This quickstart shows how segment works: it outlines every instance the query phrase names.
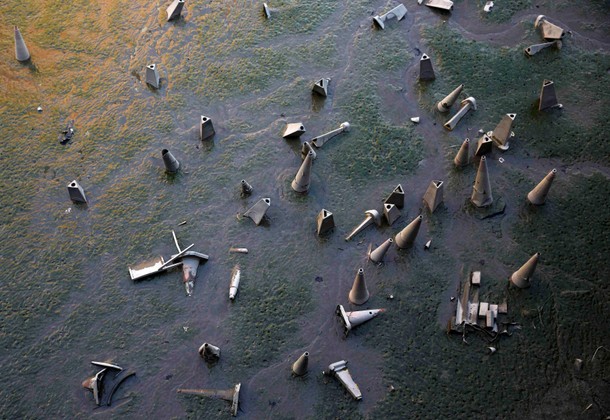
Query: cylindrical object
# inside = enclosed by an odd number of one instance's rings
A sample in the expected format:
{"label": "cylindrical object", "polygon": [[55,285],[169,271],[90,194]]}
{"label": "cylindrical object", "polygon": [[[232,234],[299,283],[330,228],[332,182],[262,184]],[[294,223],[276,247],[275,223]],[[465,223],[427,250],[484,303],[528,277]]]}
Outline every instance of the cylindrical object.
{"label": "cylindrical object", "polygon": [[350,302],[356,305],[361,305],[367,302],[370,295],[365,283],[364,276],[364,271],[361,267],[357,273],[351,290],[350,291],[348,297]]}
{"label": "cylindrical object", "polygon": [[302,376],[306,374],[308,369],[308,366],[309,352],[304,352],[297,360],[292,366],[292,371],[294,375],[298,376]]}
{"label": "cylindrical object", "polygon": [[526,263],[511,275],[510,280],[514,285],[520,288],[526,288],[530,286],[532,277],[537,265],[540,253],[535,253]]}
{"label": "cylindrical object", "polygon": [[552,169],[535,188],[528,193],[527,198],[529,202],[535,205],[543,205],[545,202],[548,193],[551,187],[557,171],[556,169]]}
{"label": "cylindrical object", "polygon": [[416,238],[420,228],[423,217],[420,214],[401,231],[397,234],[395,238],[395,242],[398,247],[402,249],[406,248],[412,245]]}
{"label": "cylindrical object", "polygon": [[239,265],[235,265],[235,267],[233,268],[231,277],[229,295],[230,300],[234,300],[236,296],[238,289],[240,281],[241,272],[240,267]]}
{"label": "cylindrical object", "polygon": [[163,149],[162,151],[162,155],[163,161],[165,165],[166,171],[169,173],[176,173],[178,170],[180,165],[178,161],[167,149]]}

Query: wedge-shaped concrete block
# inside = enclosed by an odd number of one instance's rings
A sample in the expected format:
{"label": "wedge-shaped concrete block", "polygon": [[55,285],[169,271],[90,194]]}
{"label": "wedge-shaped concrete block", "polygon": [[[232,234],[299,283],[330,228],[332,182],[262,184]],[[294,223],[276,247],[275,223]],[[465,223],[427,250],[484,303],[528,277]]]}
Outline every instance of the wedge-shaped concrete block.
{"label": "wedge-shaped concrete block", "polygon": [[310,183],[311,174],[311,170],[313,162],[313,153],[309,152],[304,160],[301,165],[294,179],[291,184],[292,189],[297,192],[302,193],[307,193],[309,189]]}
{"label": "wedge-shaped concrete block", "polygon": [[24,62],[30,59],[30,55],[29,51],[21,34],[17,26],[14,26],[14,31],[15,53],[16,59],[19,61]]}
{"label": "wedge-shaped concrete block", "polygon": [[390,238],[384,242],[378,247],[370,252],[368,256],[370,260],[376,263],[378,263],[382,262],[385,255],[393,243],[393,240],[394,239]]}
{"label": "wedge-shaped concrete block", "polygon": [[407,13],[407,8],[402,4],[400,4],[383,15],[377,15],[373,17],[373,21],[375,25],[381,29],[385,29],[385,22],[390,19],[396,18],[399,21],[403,19]]}
{"label": "wedge-shaped concrete block", "polygon": [[454,129],[459,122],[471,109],[476,110],[477,109],[475,97],[469,97],[465,99],[460,103],[460,108],[456,114],[448,121],[443,126],[450,131]]}
{"label": "wedge-shaped concrete block", "polygon": [[433,180],[429,185],[423,197],[423,201],[427,206],[432,214],[436,209],[443,201],[443,196],[444,182],[439,180]]}
{"label": "wedge-shaped concrete block", "polygon": [[352,396],[355,400],[361,400],[362,396],[361,392],[357,384],[353,380],[347,368],[348,361],[342,360],[337,362],[333,363],[328,366],[328,370],[323,372],[326,375],[331,375],[335,376]]}
{"label": "wedge-shaped concrete block", "polygon": [[419,215],[397,234],[395,238],[395,242],[398,247],[402,249],[410,247],[414,242],[416,238],[420,228],[423,217]]}
{"label": "wedge-shaped concrete block", "polygon": [[348,297],[350,302],[356,305],[361,305],[367,302],[370,295],[365,282],[364,275],[364,270],[360,267],[355,277],[353,285],[349,293]]}
{"label": "wedge-shaped concrete block", "polygon": [[555,90],[554,82],[549,80],[544,79],[539,100],[539,111],[551,108],[562,108],[562,104],[558,103]]}
{"label": "wedge-shaped concrete block", "polygon": [[558,40],[555,40],[557,41],[553,41],[539,44],[534,44],[524,49],[525,54],[529,56],[532,56],[536,54],[544,49],[554,46],[558,49],[562,49],[562,42]]}
{"label": "wedge-shaped concrete block", "polygon": [[469,161],[469,145],[470,141],[467,137],[463,142],[459,150],[454,159],[454,163],[456,167],[460,168],[468,165]]}
{"label": "wedge-shaped concrete block", "polygon": [[344,305],[338,305],[336,309],[336,313],[340,318],[345,328],[345,335],[347,336],[350,331],[355,327],[364,323],[376,317],[381,313],[385,311],[385,309],[373,309],[357,311],[350,311],[352,312],[345,311]]}
{"label": "wedge-shaped concrete block", "polygon": [[355,228],[352,231],[345,239],[347,241],[351,240],[350,239],[370,225],[374,223],[379,227],[381,223],[381,219],[379,213],[375,209],[365,211],[365,219]]}
{"label": "wedge-shaped concrete block", "polygon": [[217,361],[220,357],[220,352],[221,354],[220,348],[209,343],[203,343],[198,350],[198,352],[203,359],[207,362],[213,362]]}
{"label": "wedge-shaped concrete block", "polygon": [[160,78],[156,64],[151,64],[146,66],[146,83],[156,89],[160,88],[159,87]]}
{"label": "wedge-shaped concrete block", "polygon": [[324,235],[335,227],[333,213],[323,208],[318,214],[316,219],[317,229],[317,235]]}
{"label": "wedge-shaped concrete block", "polygon": [[270,206],[270,198],[262,198],[260,200],[244,213],[244,216],[250,218],[254,221],[256,225],[260,225],[260,224],[264,217],[267,211]]}
{"label": "wedge-shaped concrete block", "polygon": [[552,23],[550,23],[544,15],[539,15],[535,22],[535,27],[539,29],[544,39],[549,40],[558,40],[562,38],[565,34],[564,30],[560,27]]}
{"label": "wedge-shaped concrete block", "polygon": [[322,147],[324,144],[334,137],[344,132],[349,132],[350,128],[350,124],[346,121],[341,124],[340,127],[336,129],[322,135],[315,137],[311,140],[311,143],[318,148]]}
{"label": "wedge-shaped concrete block", "polygon": [[423,80],[426,81],[435,79],[435,75],[430,57],[424,53],[420,59],[420,65],[419,80]]}
{"label": "wedge-shaped concrete block", "polygon": [[505,115],[498,124],[493,131],[486,133],[492,140],[499,149],[504,150],[508,150],[509,146],[509,139],[515,135],[512,131],[512,125],[515,119],[516,115],[515,113],[510,113]]}
{"label": "wedge-shaped concrete block", "polygon": [[484,134],[477,142],[477,147],[475,152],[475,156],[482,156],[492,152],[492,148],[493,142],[491,138],[486,134]]}
{"label": "wedge-shaped concrete block", "polygon": [[241,271],[240,267],[237,263],[233,269],[231,275],[230,285],[229,292],[229,298],[230,300],[234,300],[237,294],[240,282],[241,275]]}
{"label": "wedge-shaped concrete block", "polygon": [[213,398],[222,399],[231,402],[231,412],[232,416],[237,416],[238,411],[239,407],[239,398],[241,386],[241,383],[237,383],[233,388],[227,390],[207,389],[178,389],[177,392],[180,393],[201,396]]}
{"label": "wedge-shaped concrete block", "polygon": [[396,205],[392,204],[385,203],[384,206],[384,215],[389,226],[390,225],[391,226],[399,217],[400,219],[400,211],[397,207]]}
{"label": "wedge-shaped concrete block", "polygon": [[179,18],[183,8],[185,0],[174,0],[166,10],[167,14],[167,21],[170,21]]}
{"label": "wedge-shaped concrete block", "polygon": [[439,112],[445,113],[450,111],[450,109],[457,99],[462,91],[464,86],[465,85],[461,84],[442,100],[437,104],[437,108]]}
{"label": "wedge-shaped concrete block", "polygon": [[297,138],[299,137],[306,132],[306,130],[304,126],[301,122],[296,122],[298,123],[288,123],[285,128],[282,134],[282,137],[286,139],[291,138]]}
{"label": "wedge-shaped concrete block", "polygon": [[435,8],[447,11],[451,11],[453,8],[453,1],[447,0],[426,0],[424,4],[429,7],[434,8]]}
{"label": "wedge-shaped concrete block", "polygon": [[87,200],[83,189],[80,185],[76,180],[74,180],[67,186],[70,198],[73,202],[78,203],[87,203]]}
{"label": "wedge-shaped concrete block", "polygon": [[405,194],[403,188],[400,183],[397,186],[388,197],[384,200],[384,204],[393,204],[400,209],[404,207],[404,200]]}
{"label": "wedge-shaped concrete block", "polygon": [[511,275],[510,280],[514,285],[520,288],[528,288],[531,284],[531,280],[537,265],[539,259],[540,253],[536,253],[521,267]]}
{"label": "wedge-shaped concrete block", "polygon": [[242,196],[246,196],[251,194],[253,190],[253,188],[247,181],[242,179],[240,183],[241,193]]}
{"label": "wedge-shaped concrete block", "polygon": [[179,170],[180,164],[178,160],[166,149],[162,149],[162,156],[165,167],[167,172],[170,173],[175,173]]}
{"label": "wedge-shaped concrete block", "polygon": [[305,352],[293,363],[292,368],[292,373],[296,376],[302,376],[306,374],[308,370],[308,368],[309,352]]}
{"label": "wedge-shaped concrete block", "polygon": [[324,97],[328,97],[328,87],[331,80],[330,78],[322,78],[315,83],[312,89],[314,93],[316,93]]}
{"label": "wedge-shaped concrete block", "polygon": [[535,188],[528,193],[527,198],[529,202],[535,205],[542,205],[544,204],[549,191],[552,185],[552,183],[556,175],[557,171],[556,169],[552,169]]}
{"label": "wedge-shaped concrete block", "polygon": [[210,138],[215,135],[215,131],[213,125],[212,120],[208,117],[202,115],[201,117],[200,124],[200,138],[202,141],[207,139]]}
{"label": "wedge-shaped concrete block", "polygon": [[471,198],[471,202],[477,207],[485,207],[490,205],[493,203],[493,199],[487,165],[486,157],[482,155],[479,165]]}

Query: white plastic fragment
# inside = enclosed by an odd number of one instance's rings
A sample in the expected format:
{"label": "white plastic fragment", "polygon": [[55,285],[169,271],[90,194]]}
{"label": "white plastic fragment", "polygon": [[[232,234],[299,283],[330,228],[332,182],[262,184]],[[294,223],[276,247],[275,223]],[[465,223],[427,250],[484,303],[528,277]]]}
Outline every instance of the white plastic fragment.
{"label": "white plastic fragment", "polygon": [[491,10],[494,6],[494,2],[492,1],[487,1],[484,7],[484,11],[488,13],[492,11]]}
{"label": "white plastic fragment", "polygon": [[414,123],[419,123],[420,121],[420,117],[413,117],[409,119]]}
{"label": "white plastic fragment", "polygon": [[37,109],[38,112],[42,112],[43,110],[44,109],[40,106],[38,106]]}

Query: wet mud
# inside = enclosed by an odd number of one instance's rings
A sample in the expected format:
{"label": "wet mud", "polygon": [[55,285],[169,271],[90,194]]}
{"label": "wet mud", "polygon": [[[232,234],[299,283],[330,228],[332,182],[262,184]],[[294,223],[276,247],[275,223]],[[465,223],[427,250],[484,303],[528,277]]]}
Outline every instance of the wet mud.
{"label": "wet mud", "polygon": [[[608,133],[610,42],[607,1],[497,2],[492,14],[482,12],[484,1],[457,0],[451,15],[408,2],[405,20],[389,22],[384,31],[373,28],[372,17],[397,5],[391,2],[286,0],[271,3],[273,16],[266,21],[260,4],[252,1],[188,1],[178,22],[165,22],[166,1],[80,0],[71,2],[4,2],[0,9],[0,122],[5,138],[0,144],[1,228],[0,339],[1,350],[0,408],[4,417],[229,417],[230,403],[175,393],[178,388],[229,388],[241,381],[240,418],[364,418],[519,417],[600,418],[610,415],[610,344],[607,334],[610,268],[609,213],[606,202],[610,193]],[[490,356],[484,336],[473,333],[466,338],[445,334],[458,284],[473,270],[482,270],[481,299],[495,302],[507,297],[510,320],[520,328],[493,344],[499,350]],[[490,130],[509,112],[517,113],[509,151],[494,149],[488,159],[493,195],[507,204],[504,213],[481,221],[469,202],[477,162],[457,171],[452,161],[464,137],[476,143],[479,129]],[[186,297],[179,269],[134,284],[126,267],[158,255],[174,254],[173,229],[182,245],[192,244],[211,259],[199,267],[192,297]],[[110,360],[138,373],[117,390],[111,407],[96,408],[91,393],[80,385],[92,373],[91,360]],[[308,195],[297,194],[289,186],[301,163],[301,142],[336,128],[347,120],[352,128],[318,149]],[[348,242],[343,239],[370,209],[377,209],[398,183],[406,190],[405,206],[394,226],[371,227]],[[436,103],[462,82],[465,96],[475,96],[478,106],[450,133],[442,127],[448,116],[436,113]],[[421,212],[425,219],[412,249],[391,248],[380,266],[367,261],[366,251],[391,237]],[[542,40],[532,24],[539,13],[569,31],[561,50],[545,50],[528,59],[522,49]],[[348,309],[387,308],[383,314],[345,335],[334,308],[340,303]],[[335,379],[320,374],[329,364],[345,358],[364,400],[355,402]],[[535,252],[542,254],[531,289],[508,288],[508,276]],[[559,171],[545,206],[527,206],[526,195],[552,167]],[[351,305],[346,297],[359,267],[363,267],[371,298],[362,308]],[[542,79],[554,80],[563,110],[536,111]],[[445,180],[444,203],[431,215],[421,199],[431,180]],[[262,197],[271,198],[267,221],[259,226],[240,215]],[[19,26],[33,58],[25,65],[14,60],[12,24]],[[331,234],[316,237],[316,215],[323,207],[333,212],[336,226]],[[222,358],[212,366],[205,363],[196,351],[204,341],[221,347]],[[417,79],[421,53],[430,55],[437,78],[423,83]],[[71,204],[65,187],[75,178],[84,187],[88,204]],[[304,351],[310,352],[309,374],[293,379],[290,366]],[[307,130],[300,140],[284,140],[280,133],[288,122],[302,122]],[[212,117],[216,134],[212,140],[199,141],[199,115]],[[162,87],[155,91],[144,84],[146,64],[157,63]],[[168,149],[181,163],[176,175],[165,174],[160,150]],[[241,266],[241,282],[235,302],[228,299],[231,268]],[[327,99],[312,96],[311,85],[322,77],[332,78]],[[61,146],[56,137],[71,119],[76,130],[71,142]],[[254,187],[249,197],[239,195],[242,178]],[[247,247],[249,254],[230,254],[230,247]],[[573,367],[576,358],[583,360],[582,370]]]}

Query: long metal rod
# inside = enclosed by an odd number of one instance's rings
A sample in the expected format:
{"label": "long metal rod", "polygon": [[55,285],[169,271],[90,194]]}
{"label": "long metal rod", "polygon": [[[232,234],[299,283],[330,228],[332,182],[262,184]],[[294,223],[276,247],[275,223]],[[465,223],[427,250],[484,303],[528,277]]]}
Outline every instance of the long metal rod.
{"label": "long metal rod", "polygon": [[175,244],[179,253],[181,252],[181,249],[177,240],[174,230],[172,230],[173,240],[174,238]]}
{"label": "long metal rod", "polygon": [[164,263],[159,269],[159,272],[162,268],[163,269],[172,262],[183,255],[185,253],[191,248],[195,245],[193,244],[191,244],[191,245],[184,249]]}

